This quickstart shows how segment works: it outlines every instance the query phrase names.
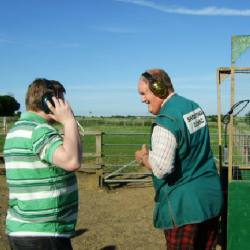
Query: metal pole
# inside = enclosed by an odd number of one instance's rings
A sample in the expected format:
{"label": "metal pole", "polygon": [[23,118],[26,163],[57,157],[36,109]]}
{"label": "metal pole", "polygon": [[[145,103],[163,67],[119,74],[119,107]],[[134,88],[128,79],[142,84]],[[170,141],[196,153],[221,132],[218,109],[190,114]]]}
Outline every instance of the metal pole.
{"label": "metal pole", "polygon": [[126,165],[125,165],[119,169],[113,172],[105,177],[104,176],[104,180],[108,179],[109,177],[119,172],[125,168],[135,163],[137,161],[135,160],[132,161]]}

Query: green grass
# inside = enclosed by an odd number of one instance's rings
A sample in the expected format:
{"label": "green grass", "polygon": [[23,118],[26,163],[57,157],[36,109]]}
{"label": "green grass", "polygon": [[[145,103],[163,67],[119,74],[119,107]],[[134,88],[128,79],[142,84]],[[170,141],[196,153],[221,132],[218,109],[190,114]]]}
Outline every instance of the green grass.
{"label": "green grass", "polygon": [[[85,125],[81,124],[84,128],[85,131],[100,131],[104,132],[103,139],[103,145],[102,149],[103,155],[103,161],[105,165],[123,165],[128,163],[135,159],[134,155],[135,155],[136,150],[140,150],[142,144],[149,145],[150,141],[150,135],[109,135],[106,133],[146,133],[150,134],[151,126],[128,126],[93,124],[89,125]],[[219,142],[218,133],[218,128],[216,123],[212,123],[210,127],[211,141],[212,149],[216,158],[219,158],[219,150],[218,146]],[[88,136],[83,136],[83,142],[84,152],[95,152],[95,136],[86,135]],[[86,158],[82,161],[85,163],[95,163],[95,158]],[[109,146],[105,144],[138,144],[140,145]],[[130,170],[136,171],[138,168],[130,168]],[[118,156],[106,156],[108,155],[120,155]]]}
{"label": "green grass", "polygon": [[[102,147],[103,157],[103,163],[107,165],[122,165],[127,164],[133,160],[136,150],[140,150],[142,144],[149,144],[150,140],[150,135],[108,135],[108,133],[150,133],[151,129],[151,125],[154,120],[154,117],[127,117],[123,118],[111,117],[85,117],[87,118],[77,117],[77,119],[83,127],[85,131],[103,131],[103,143]],[[218,127],[217,122],[213,122],[208,119],[208,123],[209,125],[211,146],[215,157],[219,160],[219,144]],[[93,135],[86,135],[82,137],[84,152],[93,153],[96,151],[96,137]],[[244,119],[237,118],[234,120],[235,128],[239,128],[241,132],[248,134],[250,133],[250,126],[246,124]],[[234,147],[234,164],[240,164],[242,161],[242,157],[235,156],[242,153],[239,148]],[[96,164],[96,158],[85,157],[82,162],[89,164]],[[0,134],[0,152],[2,152],[6,134]],[[14,122],[18,118],[7,118],[8,129],[11,128]],[[61,124],[55,124],[56,129],[62,129]],[[3,132],[1,125],[3,124],[0,116],[0,132]],[[135,171],[139,168],[129,168],[129,171]],[[121,144],[124,146],[112,145],[109,146],[105,144]],[[224,139],[224,129],[222,129],[222,142]],[[229,128],[228,126],[227,136],[227,140],[229,140]],[[216,161],[217,167],[219,166],[218,161]],[[125,144],[132,144],[130,145],[123,145]],[[131,145],[136,144],[138,145]],[[112,155],[114,156],[107,156]]]}
{"label": "green grass", "polygon": [[[88,126],[84,126],[85,131],[103,131],[103,143],[102,147],[103,157],[103,161],[105,165],[122,165],[127,164],[135,159],[135,151],[141,149],[141,145],[150,143],[150,135],[151,126],[126,126],[104,125],[94,125]],[[87,135],[83,137],[83,142],[84,152],[95,152],[95,136]],[[148,133],[148,135],[114,135],[120,133]],[[85,163],[94,163],[96,159],[86,158],[82,161]],[[131,171],[136,172],[138,169],[138,167],[131,167],[124,171]],[[105,170],[113,170],[118,167],[106,167]],[[111,145],[113,144],[119,144],[125,146]],[[109,135],[111,132],[113,135]],[[131,144],[129,145],[123,145],[125,144]],[[138,145],[132,145],[136,143]]]}
{"label": "green grass", "polygon": [[[80,119],[80,123],[85,131],[103,131],[103,143],[102,147],[103,157],[103,161],[105,165],[123,165],[128,163],[135,159],[135,154],[136,150],[140,150],[143,143],[149,145],[150,141],[150,136],[151,126],[149,125],[145,126],[141,125],[128,125],[124,126],[124,124],[119,125],[105,124],[94,123],[88,124],[84,121]],[[83,151],[87,153],[95,152],[96,148],[96,139],[95,135],[86,135],[82,136],[83,146]],[[216,146],[211,148],[213,149],[215,155],[219,156],[218,147],[218,135],[214,136],[211,136],[211,144]],[[108,133],[148,133],[148,135],[108,135]],[[83,163],[95,164],[96,159],[88,157],[83,159]],[[210,129],[210,133],[218,133],[218,129],[216,124],[211,123]],[[5,135],[0,135],[0,152],[2,152],[5,138]],[[138,167],[130,167],[128,171],[137,171]],[[62,129],[62,127],[59,123],[54,126],[58,129]],[[105,145],[107,144],[120,144],[125,146],[111,145]],[[9,129],[11,126],[9,123],[8,125]],[[110,168],[114,170],[114,167]],[[131,144],[129,145],[124,145],[125,144]]]}

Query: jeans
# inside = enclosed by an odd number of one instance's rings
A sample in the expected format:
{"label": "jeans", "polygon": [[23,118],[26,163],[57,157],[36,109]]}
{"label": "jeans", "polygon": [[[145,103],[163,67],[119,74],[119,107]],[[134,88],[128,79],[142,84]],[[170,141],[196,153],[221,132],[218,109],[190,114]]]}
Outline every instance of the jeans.
{"label": "jeans", "polygon": [[12,250],[73,250],[70,238],[66,238],[44,237],[14,237],[8,236],[9,242]]}

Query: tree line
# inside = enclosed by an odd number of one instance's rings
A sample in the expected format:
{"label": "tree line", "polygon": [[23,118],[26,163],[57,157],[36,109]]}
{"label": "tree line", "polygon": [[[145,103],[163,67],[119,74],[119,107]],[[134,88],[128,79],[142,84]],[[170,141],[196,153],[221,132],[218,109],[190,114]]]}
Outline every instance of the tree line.
{"label": "tree line", "polygon": [[[16,111],[17,111],[20,109],[20,105],[15,98],[11,95],[0,95],[0,116],[8,117],[10,116],[14,116]],[[211,116],[207,116],[207,119],[212,122],[217,122],[218,120],[218,116],[216,115],[209,115]],[[250,110],[245,116],[245,121],[249,126],[250,124]],[[115,116],[110,117],[112,118],[124,118],[126,117],[122,116],[117,115]],[[126,118],[137,118],[134,116],[127,116]],[[81,118],[85,118],[84,116]],[[149,117],[147,118],[151,118],[153,117]],[[103,116],[102,118],[104,118]],[[93,116],[92,117],[93,119]]]}

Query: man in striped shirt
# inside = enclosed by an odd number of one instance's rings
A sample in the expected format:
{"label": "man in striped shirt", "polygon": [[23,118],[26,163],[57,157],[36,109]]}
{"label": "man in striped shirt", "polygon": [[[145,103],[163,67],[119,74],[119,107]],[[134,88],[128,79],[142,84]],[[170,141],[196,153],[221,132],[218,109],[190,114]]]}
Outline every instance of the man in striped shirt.
{"label": "man in striped shirt", "polygon": [[213,155],[210,145],[210,140],[208,127],[205,116],[199,105],[192,101],[180,96],[175,93],[170,79],[165,71],[157,69],[152,69],[142,74],[138,86],[139,93],[142,97],[142,102],[148,104],[148,111],[157,116],[155,122],[152,127],[151,142],[151,148],[149,152],[144,144],[141,150],[136,152],[136,158],[139,164],[146,166],[153,174],[154,187],[156,192],[155,199],[154,225],[158,228],[164,230],[167,246],[167,250],[182,250],[180,249],[201,250],[216,249],[217,240],[218,222],[222,208],[223,200],[222,190]]}
{"label": "man in striped shirt", "polygon": [[[10,244],[12,250],[31,249],[39,249],[48,250],[57,249],[68,250],[72,249],[70,237],[74,235],[78,212],[78,188],[76,176],[74,172],[80,168],[82,159],[82,146],[81,139],[74,116],[69,104],[64,98],[65,89],[61,83],[56,81],[43,79],[36,79],[29,87],[26,96],[26,106],[27,112],[23,113],[18,121],[16,122],[7,135],[4,147],[4,154],[6,169],[6,174],[9,191],[9,208],[7,213],[6,222],[7,226],[6,231]],[[55,121],[63,125],[65,134],[63,138],[52,125]]]}

